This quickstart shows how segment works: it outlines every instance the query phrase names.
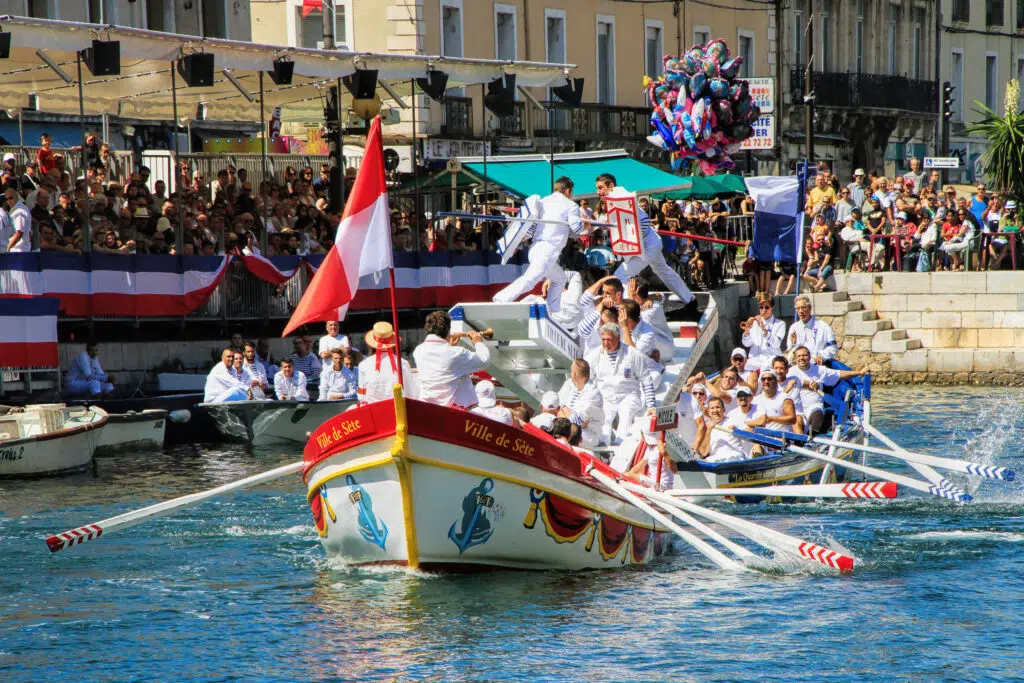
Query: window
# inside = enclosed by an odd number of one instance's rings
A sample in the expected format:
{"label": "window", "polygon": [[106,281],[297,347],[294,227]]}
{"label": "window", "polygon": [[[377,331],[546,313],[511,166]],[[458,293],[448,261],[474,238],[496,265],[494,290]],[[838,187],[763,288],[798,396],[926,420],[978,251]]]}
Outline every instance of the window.
{"label": "window", "polygon": [[223,38],[228,38],[228,24],[226,11],[225,0],[206,0],[201,4],[202,14],[202,33],[204,37]]}
{"label": "window", "polygon": [[959,122],[963,122],[963,111],[962,107],[963,93],[963,82],[964,68],[963,53],[955,50],[952,54],[952,80],[951,84],[954,89],[954,100],[952,108],[952,121]]}
{"label": "window", "polygon": [[[545,49],[546,61],[550,63],[566,63],[566,16],[564,10],[545,9]],[[550,109],[551,125],[557,130],[566,130],[568,126],[568,112],[564,109]],[[549,89],[548,96],[549,101],[557,101]]]}
{"label": "window", "polygon": [[[1024,57],[1017,57],[1016,74],[1017,83],[1024,83]],[[1024,102],[1024,93],[1018,95],[1018,108],[1020,108]]]}
{"label": "window", "polygon": [[442,0],[442,21],[441,54],[448,57],[463,57],[463,33],[461,9],[461,3],[457,4],[449,1]]}
{"label": "window", "polygon": [[164,15],[166,3],[162,0],[146,0],[146,7],[148,26],[148,30],[161,31],[169,31]]}
{"label": "window", "polygon": [[1003,0],[986,0],[985,4],[986,8],[986,26],[1002,26],[1004,23],[1004,4]]}
{"label": "window", "polygon": [[970,20],[970,0],[953,0],[952,5],[952,21],[968,23]]}
{"label": "window", "polygon": [[740,29],[738,33],[738,55],[742,57],[743,61],[738,74],[742,78],[750,78],[756,75],[754,52],[754,33]]}
{"label": "window", "polygon": [[820,19],[816,26],[819,30],[821,38],[821,53],[819,61],[820,67],[823,72],[831,71],[833,44],[833,16],[830,0],[821,0]]}
{"label": "window", "polygon": [[1015,24],[1018,31],[1024,29],[1024,0],[1017,0],[1016,5],[1016,17]]}
{"label": "window", "polygon": [[804,17],[804,5],[803,0],[793,0],[793,35],[792,35],[794,62],[797,65],[803,65],[805,62],[803,51],[803,37],[806,29]]}
{"label": "window", "polygon": [[[301,0],[291,0],[296,23],[296,37],[294,43],[297,47],[316,49],[323,49],[323,10],[319,8],[315,9],[305,9],[306,16],[303,16],[304,11]],[[342,0],[335,0],[335,20],[334,43],[337,49],[350,49],[347,21],[348,17],[346,2]]]}
{"label": "window", "polygon": [[986,54],[985,61],[985,106],[994,111],[996,110],[996,102],[998,94],[998,60],[996,55],[992,54]]}
{"label": "window", "polygon": [[916,79],[922,79],[924,70],[924,49],[923,44],[924,40],[925,10],[921,8],[912,8],[913,24],[912,51],[911,53],[912,67],[912,76]]}
{"label": "window", "polygon": [[46,0],[27,0],[26,5],[26,10],[27,16],[35,18],[47,18],[47,13]]}
{"label": "window", "polygon": [[711,35],[711,30],[709,26],[705,25],[695,25],[693,29],[693,36],[694,44],[702,46],[706,45],[710,41]]}
{"label": "window", "polygon": [[648,19],[645,23],[645,74],[654,78],[663,74],[664,70],[663,65],[664,49],[663,38],[663,26],[662,22]]}
{"label": "window", "polygon": [[597,86],[598,102],[611,105],[615,103],[615,30],[614,17],[606,15],[597,15]]}
{"label": "window", "polygon": [[515,60],[517,56],[517,34],[515,6],[497,4],[495,8],[495,57],[500,60]]}
{"label": "window", "polygon": [[865,69],[865,30],[866,8],[866,0],[856,0],[855,13],[854,38],[855,68],[857,73],[862,73]]}
{"label": "window", "polygon": [[898,72],[899,64],[897,51],[898,47],[899,22],[901,7],[896,5],[889,5],[889,16],[887,24],[888,40],[888,68],[887,73],[895,76]]}

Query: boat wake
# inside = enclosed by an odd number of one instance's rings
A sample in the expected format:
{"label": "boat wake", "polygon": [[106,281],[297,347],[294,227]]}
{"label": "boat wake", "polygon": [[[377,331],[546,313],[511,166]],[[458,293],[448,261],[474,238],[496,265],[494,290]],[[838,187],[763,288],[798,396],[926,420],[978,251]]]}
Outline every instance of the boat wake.
{"label": "boat wake", "polygon": [[911,534],[903,536],[903,540],[914,542],[962,542],[966,543],[975,542],[1018,543],[1024,542],[1024,532],[1017,532],[982,530],[952,530],[948,531],[930,531]]}

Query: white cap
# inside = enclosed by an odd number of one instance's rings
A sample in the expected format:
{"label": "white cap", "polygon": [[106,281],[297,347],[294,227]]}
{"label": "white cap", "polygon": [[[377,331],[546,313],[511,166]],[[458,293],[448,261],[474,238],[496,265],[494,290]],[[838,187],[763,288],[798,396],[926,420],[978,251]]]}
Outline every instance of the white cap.
{"label": "white cap", "polygon": [[559,398],[557,393],[553,391],[549,391],[543,394],[540,404],[543,410],[556,410],[559,406]]}
{"label": "white cap", "polygon": [[753,394],[749,387],[741,384],[736,391],[736,395],[745,394],[748,396],[753,396]]}
{"label": "white cap", "polygon": [[895,217],[899,219],[907,220],[908,217],[906,213],[907,212],[901,211],[897,213]]}
{"label": "white cap", "polygon": [[848,215],[844,220],[844,224],[847,223],[854,223],[855,219],[852,215]]}
{"label": "white cap", "polygon": [[1017,203],[1013,200],[1008,200],[1005,205],[1005,209],[1012,210],[1017,208]]}
{"label": "white cap", "polygon": [[854,177],[861,176],[865,176],[865,171],[861,168],[859,168],[854,171]]}
{"label": "white cap", "polygon": [[690,390],[691,395],[699,390],[707,394],[707,387],[701,383],[697,383],[692,386]]}
{"label": "white cap", "polygon": [[531,424],[545,430],[550,431],[554,422],[555,416],[550,413],[544,413],[542,412],[531,418],[530,423]]}
{"label": "white cap", "polygon": [[478,405],[483,408],[488,408],[496,405],[496,400],[495,387],[493,383],[487,380],[484,380],[477,383],[475,387],[475,392],[477,397]]}
{"label": "white cap", "polygon": [[15,160],[16,158],[14,154],[12,153],[5,153],[3,157],[3,161],[6,162],[10,160]]}
{"label": "white cap", "polygon": [[748,354],[744,348],[740,347],[736,347],[731,351],[730,358],[731,358],[737,355],[742,355],[745,359]]}

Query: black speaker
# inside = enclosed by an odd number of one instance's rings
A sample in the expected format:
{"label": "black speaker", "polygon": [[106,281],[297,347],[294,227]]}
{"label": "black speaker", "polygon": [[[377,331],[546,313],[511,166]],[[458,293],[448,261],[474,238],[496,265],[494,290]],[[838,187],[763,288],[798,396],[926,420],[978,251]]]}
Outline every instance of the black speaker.
{"label": "black speaker", "polygon": [[484,106],[493,113],[501,118],[514,115],[515,74],[505,74],[504,78],[499,78],[488,83],[487,92],[484,98]]}
{"label": "black speaker", "polygon": [[10,56],[12,33],[8,32],[0,32],[0,59],[8,59]]}
{"label": "black speaker", "polygon": [[82,50],[82,58],[91,73],[95,76],[105,76],[120,75],[120,41],[107,41],[93,40],[91,47]]}
{"label": "black speaker", "polygon": [[189,87],[209,87],[214,85],[214,55],[210,53],[193,53],[181,57],[178,61],[177,68],[179,73]]}
{"label": "black speaker", "polygon": [[273,70],[269,74],[273,82],[278,85],[291,85],[294,71],[294,62],[288,59],[279,58],[274,60],[273,65]]}
{"label": "black speaker", "polygon": [[449,76],[441,71],[433,70],[428,72],[428,78],[416,78],[416,85],[432,99],[439,102],[444,100]]}
{"label": "black speaker", "polygon": [[374,99],[376,92],[377,76],[378,70],[356,70],[354,74],[343,77],[343,83],[354,99]]}
{"label": "black speaker", "polygon": [[576,78],[566,82],[566,85],[552,88],[553,94],[560,100],[571,107],[578,107],[582,104],[584,78]]}
{"label": "black speaker", "polygon": [[40,111],[40,105],[38,93],[32,92],[28,96],[28,104],[25,110],[37,112]]}

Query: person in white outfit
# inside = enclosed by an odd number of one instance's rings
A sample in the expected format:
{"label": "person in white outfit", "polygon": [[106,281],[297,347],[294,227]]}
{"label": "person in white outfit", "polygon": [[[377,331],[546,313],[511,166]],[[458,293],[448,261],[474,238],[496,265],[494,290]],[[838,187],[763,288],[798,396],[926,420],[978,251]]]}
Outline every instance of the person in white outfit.
{"label": "person in white outfit", "polygon": [[723,463],[743,460],[748,457],[740,438],[732,434],[733,426],[727,425],[725,408],[721,399],[716,396],[708,400],[707,410],[708,414],[706,418],[699,422],[697,439],[694,445],[694,451],[702,460],[712,463]]}
{"label": "person in white outfit", "polygon": [[486,379],[478,382],[475,388],[477,403],[470,411],[471,412],[510,426],[514,426],[514,419],[511,410],[504,406],[497,404],[495,388],[494,384]]}
{"label": "person in white outfit", "polygon": [[[727,412],[725,425],[737,429],[749,431],[755,424],[751,424],[761,415],[761,408],[753,403],[753,393],[747,386],[740,386],[736,395],[737,406]],[[753,457],[758,457],[764,454],[764,450],[760,445],[744,440],[742,443],[742,447],[748,458]]]}
{"label": "person in white outfit", "polygon": [[640,305],[632,299],[625,299],[618,308],[618,323],[622,332],[622,339],[625,344],[634,348],[643,356],[649,372],[652,386],[657,390],[660,384],[664,366],[660,361],[660,353],[654,328],[642,319]]}
{"label": "person in white outfit", "polygon": [[769,371],[760,376],[761,391],[753,403],[762,413],[753,420],[756,426],[765,427],[773,430],[800,433],[798,427],[798,417],[796,413],[794,401],[780,389],[777,376]]}
{"label": "person in white outfit", "polygon": [[244,360],[243,367],[258,384],[251,388],[253,399],[258,400],[266,399],[270,393],[269,381],[264,365],[258,361],[256,353],[256,345],[252,342],[246,342],[243,347]]}
{"label": "person in white outfit", "polygon": [[278,399],[284,401],[310,401],[307,389],[307,379],[304,373],[295,369],[293,360],[286,358],[280,362],[280,369],[274,376],[274,389]]}
{"label": "person in white outfit", "polygon": [[[656,276],[687,305],[689,314],[697,311],[697,300],[678,274],[665,260],[661,238],[651,224],[650,217],[637,206],[637,211],[643,245],[643,255],[627,257],[614,273],[621,281],[639,275],[649,265]],[[616,179],[612,174],[600,174],[596,180],[597,193],[601,198],[614,193],[616,189],[624,190],[618,188]]]}
{"label": "person in white outfit", "polygon": [[740,328],[744,331],[740,342],[749,349],[747,364],[749,370],[762,370],[769,369],[773,358],[781,354],[786,332],[786,323],[773,315],[773,301],[770,295],[761,294],[758,300],[759,315],[750,317],[747,321],[740,323]]}
{"label": "person in white outfit", "polygon": [[351,349],[351,344],[349,338],[340,332],[340,322],[336,321],[327,321],[326,326],[327,334],[319,339],[318,350],[318,354],[322,361],[322,373],[332,366],[332,351],[337,348],[347,351]]}
{"label": "person in white outfit", "polygon": [[86,350],[80,353],[74,360],[68,372],[67,381],[68,390],[71,395],[86,395],[93,397],[112,394],[114,388],[111,378],[103,371],[98,358],[98,346],[95,342],[91,341],[86,344]]}
{"label": "person in white outfit", "polygon": [[559,416],[559,396],[557,392],[549,391],[543,394],[540,401],[541,412],[531,418],[529,422],[533,425],[550,432],[555,418]]}
{"label": "person in white outfit", "polygon": [[398,362],[401,362],[405,398],[420,399],[420,387],[419,382],[408,361],[399,355],[399,342],[390,323],[380,321],[365,336],[366,345],[373,353],[362,360],[358,367],[358,396],[360,403],[370,403],[387,400],[393,398],[393,386],[398,383]]}
{"label": "person in white outfit", "polygon": [[651,326],[655,335],[656,345],[660,356],[659,360],[662,365],[671,363],[675,350],[673,334],[669,326],[660,295],[651,295],[649,285],[645,279],[637,277],[631,279],[628,284],[628,296],[641,306],[641,316],[644,322]]}
{"label": "person in white outfit", "polygon": [[475,331],[469,333],[469,338],[474,347],[473,351],[451,344],[449,340],[450,319],[446,311],[435,311],[428,315],[425,324],[426,338],[412,353],[419,375],[421,400],[444,406],[454,406],[467,409],[477,403],[471,376],[476,371],[485,369],[490,360],[490,351],[483,341],[481,334]]}
{"label": "person in white outfit", "polygon": [[789,377],[797,380],[800,387],[800,399],[802,403],[804,417],[811,431],[816,433],[821,431],[824,415],[822,391],[846,379],[862,376],[867,372],[866,368],[859,370],[835,370],[811,361],[811,352],[806,346],[798,346],[794,351],[795,365],[789,369]]}
{"label": "person in white outfit", "polygon": [[806,346],[811,352],[812,360],[819,365],[835,358],[838,348],[832,328],[826,323],[813,316],[810,299],[805,296],[799,296],[794,299],[794,307],[797,314],[798,320],[791,325],[787,334],[788,350],[792,350],[799,346]]}
{"label": "person in white outfit", "polygon": [[642,481],[653,482],[658,475],[658,461],[661,460],[661,478],[656,484],[656,489],[663,490],[673,488],[674,477],[677,467],[674,461],[668,456],[667,445],[660,440],[659,433],[649,430],[649,424],[645,424],[642,430],[642,436],[645,446],[644,454],[629,471],[624,474],[634,477]]}
{"label": "person in white outfit", "polygon": [[528,253],[529,264],[525,272],[494,296],[492,300],[497,303],[507,303],[515,301],[544,280],[548,280],[546,299],[549,312],[558,313],[561,308],[561,298],[565,290],[566,276],[564,269],[558,264],[558,259],[569,238],[569,233],[580,234],[583,228],[579,206],[571,200],[574,184],[568,177],[560,177],[555,181],[552,193],[541,200],[541,219],[548,221],[560,221],[564,223],[535,223],[533,230],[532,244]]}
{"label": "person in white outfit", "polygon": [[345,352],[341,348],[337,348],[332,351],[332,364],[322,372],[319,387],[319,401],[342,400],[350,400],[356,398],[358,386],[350,382],[348,377],[344,371],[343,358]]}
{"label": "person in white outfit", "polygon": [[586,360],[578,359],[572,362],[569,377],[558,392],[558,416],[566,418],[582,428],[581,445],[585,448],[592,449],[600,445],[604,420],[603,398],[595,382],[591,380],[591,368]]}
{"label": "person in white outfit", "polygon": [[622,343],[620,327],[613,323],[606,323],[600,327],[601,346],[588,354],[586,358],[604,403],[604,424],[602,430],[602,439],[609,445],[620,443],[634,421],[645,409],[653,409],[655,405],[654,390],[644,358],[637,350]]}
{"label": "person in white outfit", "polygon": [[[222,350],[222,361],[211,370],[206,381],[204,393],[204,403],[221,403],[248,400],[251,396],[252,377],[242,367],[243,355],[229,348]],[[237,369],[235,358],[236,354],[238,358]]]}
{"label": "person in white outfit", "polygon": [[26,253],[32,251],[31,237],[32,229],[32,219],[30,211],[16,190],[9,188],[5,192],[5,196],[10,220],[11,228],[13,232],[5,246],[8,252],[17,253]]}

